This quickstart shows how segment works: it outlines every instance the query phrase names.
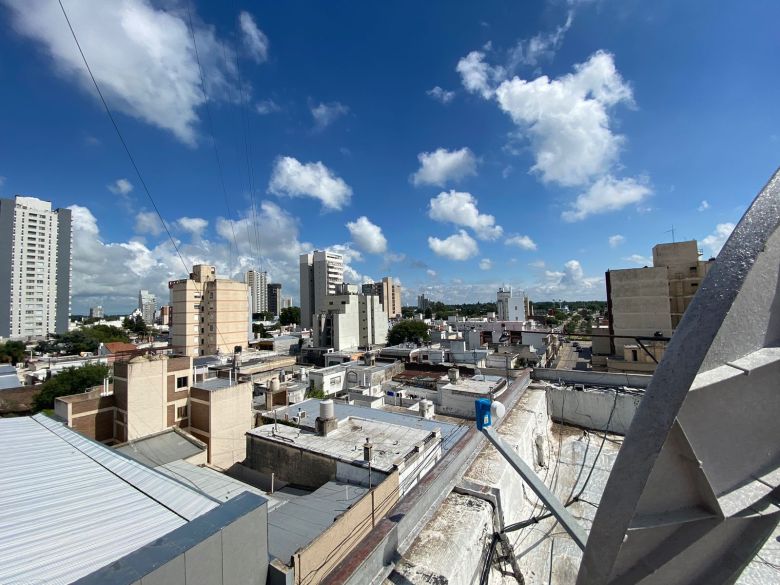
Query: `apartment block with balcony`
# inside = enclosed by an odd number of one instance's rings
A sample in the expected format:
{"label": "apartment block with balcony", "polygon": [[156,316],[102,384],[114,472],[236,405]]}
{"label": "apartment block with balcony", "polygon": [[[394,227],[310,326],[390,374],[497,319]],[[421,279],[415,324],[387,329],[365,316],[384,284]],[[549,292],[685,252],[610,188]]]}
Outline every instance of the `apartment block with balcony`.
{"label": "apartment block with balcony", "polygon": [[343,283],[344,264],[342,255],[325,251],[314,251],[314,252],[301,255],[299,263],[300,271],[300,290],[301,328],[312,328],[314,313],[319,312],[324,306],[325,297],[336,293],[336,288]]}
{"label": "apartment block with balcony", "polygon": [[72,228],[71,211],[67,209],[52,209],[51,203],[34,197],[17,196],[13,199],[0,199],[0,315],[0,337],[13,338],[42,337],[52,333],[64,333],[68,331],[70,312]]}
{"label": "apartment block with balcony", "polygon": [[244,349],[248,346],[250,317],[247,285],[233,280],[217,278],[215,266],[195,265],[189,278],[169,282],[172,312],[171,329],[171,343],[174,353],[195,356],[232,353],[237,345]]}

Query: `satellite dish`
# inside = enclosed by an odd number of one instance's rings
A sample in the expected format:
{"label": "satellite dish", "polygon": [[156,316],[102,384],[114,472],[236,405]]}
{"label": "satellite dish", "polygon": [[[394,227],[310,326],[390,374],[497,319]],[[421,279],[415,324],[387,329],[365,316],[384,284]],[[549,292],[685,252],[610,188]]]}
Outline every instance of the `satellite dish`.
{"label": "satellite dish", "polygon": [[753,203],[727,241],[687,310],[658,366],[617,457],[591,528],[576,585],[635,584],[649,585],[705,583],[709,585],[733,584],[776,527],[780,518],[777,495],[780,482],[780,281],[780,172],[776,173]]}

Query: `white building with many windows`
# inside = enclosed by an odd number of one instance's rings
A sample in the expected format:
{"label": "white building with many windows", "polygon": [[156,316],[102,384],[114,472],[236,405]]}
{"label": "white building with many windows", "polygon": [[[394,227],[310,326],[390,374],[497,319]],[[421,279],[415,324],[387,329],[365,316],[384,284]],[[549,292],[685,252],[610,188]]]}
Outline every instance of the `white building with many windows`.
{"label": "white building with many windows", "polygon": [[301,328],[312,328],[313,314],[319,312],[325,308],[324,302],[326,296],[335,294],[337,286],[343,283],[344,264],[342,255],[326,251],[313,251],[315,252],[300,255],[300,294]]}
{"label": "white building with many windows", "polygon": [[0,310],[3,315],[0,319],[0,337],[20,338],[45,336],[50,333],[63,333],[68,331],[70,311],[71,271],[71,246],[72,242],[71,213],[69,209],[52,209],[51,203],[33,197],[17,196],[13,199],[0,199]]}
{"label": "white building with many windows", "polygon": [[245,282],[249,290],[250,300],[250,313],[259,313],[268,311],[267,280],[267,272],[263,271],[250,270],[245,273]]}
{"label": "white building with many windows", "polygon": [[147,290],[140,290],[139,293],[138,308],[144,321],[148,325],[153,325],[155,321],[155,315],[157,307],[157,300],[155,295]]}

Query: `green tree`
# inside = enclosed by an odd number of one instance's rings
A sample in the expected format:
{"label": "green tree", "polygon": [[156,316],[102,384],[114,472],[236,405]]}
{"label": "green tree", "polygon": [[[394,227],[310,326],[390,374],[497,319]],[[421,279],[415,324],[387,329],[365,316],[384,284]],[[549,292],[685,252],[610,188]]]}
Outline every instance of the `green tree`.
{"label": "green tree", "polygon": [[24,362],[26,347],[24,343],[19,341],[9,341],[5,343],[0,343],[0,363],[8,363],[15,365],[19,362]]}
{"label": "green tree", "polygon": [[266,329],[263,324],[259,323],[260,324],[253,324],[252,328],[254,333],[258,333],[260,338],[269,338],[273,336],[269,333]]}
{"label": "green tree", "polygon": [[388,335],[388,345],[396,345],[406,341],[425,342],[430,340],[430,334],[427,326],[423,321],[403,320],[393,326]]}
{"label": "green tree", "polygon": [[288,307],[282,309],[280,316],[279,322],[281,325],[285,325],[300,324],[301,320],[300,309],[299,307]]}
{"label": "green tree", "polygon": [[100,343],[106,343],[118,341],[129,342],[129,337],[123,329],[114,326],[104,325],[96,325],[91,327],[85,327],[59,335],[55,335],[49,340],[38,344],[35,349],[41,353],[62,353],[66,355],[72,355],[87,352],[95,353]]}
{"label": "green tree", "polygon": [[109,368],[102,364],[88,364],[79,368],[69,368],[54,376],[42,384],[39,391],[33,399],[33,408],[36,412],[48,408],[53,408],[55,398],[68,395],[82,393],[92,387],[100,385],[109,374]]}
{"label": "green tree", "polygon": [[132,317],[129,316],[124,319],[122,324],[123,328],[132,333],[139,335],[146,335],[149,331],[149,326],[145,322],[142,316],[138,315]]}
{"label": "green tree", "polygon": [[433,314],[430,308],[431,307],[427,307],[424,312],[424,318],[427,319],[431,319]]}

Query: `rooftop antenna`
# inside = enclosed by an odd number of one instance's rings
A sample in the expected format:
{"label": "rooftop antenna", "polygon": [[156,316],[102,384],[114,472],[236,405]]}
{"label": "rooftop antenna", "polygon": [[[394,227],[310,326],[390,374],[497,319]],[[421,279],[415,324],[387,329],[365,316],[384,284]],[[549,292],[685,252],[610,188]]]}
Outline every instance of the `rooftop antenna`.
{"label": "rooftop antenna", "polygon": [[669,230],[667,230],[663,233],[671,233],[672,237],[672,243],[675,243],[675,232],[674,225],[671,226],[673,227]]}

